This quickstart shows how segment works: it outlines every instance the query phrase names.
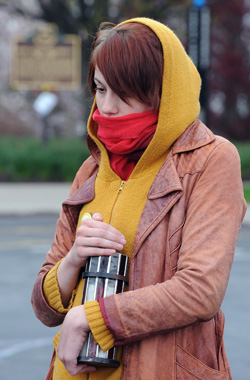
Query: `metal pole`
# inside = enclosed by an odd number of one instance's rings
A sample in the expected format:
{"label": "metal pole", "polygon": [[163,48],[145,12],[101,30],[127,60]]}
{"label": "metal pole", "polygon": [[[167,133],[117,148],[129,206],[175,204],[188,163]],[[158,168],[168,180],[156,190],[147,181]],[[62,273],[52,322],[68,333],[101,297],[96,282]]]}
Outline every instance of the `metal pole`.
{"label": "metal pole", "polygon": [[208,81],[207,79],[209,70],[210,62],[210,9],[206,4],[206,0],[193,0],[193,4],[189,11],[189,25],[188,29],[189,31],[188,46],[189,54],[191,58],[196,66],[200,74],[202,81],[202,85],[200,97],[201,111],[202,109],[201,116],[202,120],[206,123],[208,122]]}

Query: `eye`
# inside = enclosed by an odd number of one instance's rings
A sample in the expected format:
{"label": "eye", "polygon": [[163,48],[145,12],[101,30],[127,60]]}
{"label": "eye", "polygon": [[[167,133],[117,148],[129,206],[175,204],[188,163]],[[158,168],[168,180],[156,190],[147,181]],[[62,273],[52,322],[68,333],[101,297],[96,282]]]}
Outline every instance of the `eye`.
{"label": "eye", "polygon": [[95,91],[96,92],[100,93],[98,94],[103,94],[106,90],[105,86],[98,80],[96,79],[94,79]]}
{"label": "eye", "polygon": [[102,94],[106,91],[105,88],[102,87],[98,85],[96,87],[96,91],[101,94]]}

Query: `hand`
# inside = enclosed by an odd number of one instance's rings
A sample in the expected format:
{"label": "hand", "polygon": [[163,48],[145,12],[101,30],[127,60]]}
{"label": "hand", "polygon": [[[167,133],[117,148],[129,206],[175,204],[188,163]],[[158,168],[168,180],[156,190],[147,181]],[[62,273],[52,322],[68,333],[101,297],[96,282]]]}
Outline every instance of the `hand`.
{"label": "hand", "polygon": [[58,358],[62,361],[65,367],[69,374],[73,376],[80,373],[87,373],[95,371],[96,369],[95,367],[84,364],[77,364],[77,358],[85,341],[90,330],[86,316],[85,312],[84,305],[80,305],[69,310],[64,320],[60,333],[59,343],[57,349],[58,354]]}
{"label": "hand", "polygon": [[104,223],[101,214],[96,213],[92,215],[92,219],[87,218],[82,221],[81,225],[78,229],[76,234],[76,238],[73,246],[66,258],[69,263],[79,269],[84,266],[85,266],[86,260],[89,256],[114,255],[117,251],[121,251],[126,243],[125,237],[116,229],[110,225],[106,223]]}
{"label": "hand", "polygon": [[72,248],[64,258],[60,264],[57,271],[57,278],[63,304],[66,308],[73,292],[72,291],[76,286],[79,276],[80,269],[85,266],[86,261],[89,256],[111,255],[115,254],[117,250],[121,251],[126,243],[125,237],[116,229],[110,225],[103,222],[103,218],[99,213],[95,213],[91,219],[84,219],[81,224],[76,233],[76,238]]}

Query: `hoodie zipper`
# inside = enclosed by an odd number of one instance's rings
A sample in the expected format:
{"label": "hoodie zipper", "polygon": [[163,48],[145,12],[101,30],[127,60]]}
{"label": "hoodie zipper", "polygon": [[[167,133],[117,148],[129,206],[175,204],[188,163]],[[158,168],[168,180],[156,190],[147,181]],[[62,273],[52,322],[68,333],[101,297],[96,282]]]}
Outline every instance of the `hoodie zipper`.
{"label": "hoodie zipper", "polygon": [[126,183],[126,181],[121,181],[120,187],[118,191],[118,195],[117,200],[122,191]]}
{"label": "hoodie zipper", "polygon": [[121,194],[123,190],[126,183],[127,182],[122,180],[120,184],[120,187],[119,187],[117,195],[115,200],[114,203],[111,215],[110,223],[112,223],[112,221],[114,213],[116,206],[116,205]]}

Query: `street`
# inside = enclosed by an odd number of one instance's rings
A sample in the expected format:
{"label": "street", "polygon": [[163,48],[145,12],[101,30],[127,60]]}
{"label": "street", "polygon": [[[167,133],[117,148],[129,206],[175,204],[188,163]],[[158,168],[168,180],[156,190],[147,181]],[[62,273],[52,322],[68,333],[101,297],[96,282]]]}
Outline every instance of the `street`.
{"label": "street", "polygon": [[[0,380],[12,380],[18,375],[18,380],[41,380],[45,379],[53,349],[52,340],[58,329],[44,327],[35,317],[30,302],[32,288],[38,272],[44,260],[53,238],[57,215],[27,216],[16,216],[0,217],[0,300],[1,304],[0,323]],[[250,226],[244,225],[241,230],[228,288],[222,308],[226,316],[225,339],[226,349],[234,380],[249,380],[250,364],[250,330],[249,326],[250,318],[250,304],[249,300],[250,282]]]}
{"label": "street", "polygon": [[0,217],[0,299],[1,303],[0,326],[0,380],[12,380],[18,375],[19,380],[44,380],[46,376],[51,356],[53,351],[52,340],[57,330],[56,328],[51,329],[41,324],[34,315],[30,300],[33,285],[39,270],[45,258],[45,254],[49,247],[54,235],[56,218],[55,216],[34,216],[30,217]]}

